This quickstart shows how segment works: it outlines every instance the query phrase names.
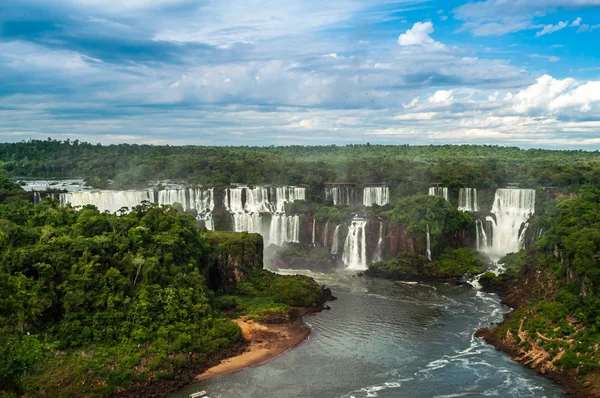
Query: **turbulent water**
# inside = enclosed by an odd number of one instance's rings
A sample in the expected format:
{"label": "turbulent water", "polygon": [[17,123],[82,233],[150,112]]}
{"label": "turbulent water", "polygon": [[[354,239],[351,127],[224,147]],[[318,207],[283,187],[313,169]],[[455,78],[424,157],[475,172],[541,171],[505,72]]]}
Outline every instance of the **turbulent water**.
{"label": "turbulent water", "polygon": [[313,329],[309,340],[297,347],[264,364],[235,373],[188,386],[172,397],[187,398],[191,392],[207,390],[210,397],[231,398],[253,397],[264,398],[306,397],[317,398],[347,398],[378,397],[382,398],[425,397],[561,397],[561,390],[548,380],[514,362],[507,356],[472,336],[477,327],[500,321],[507,308],[501,305],[496,296],[482,293],[468,288],[437,284],[412,284],[356,277],[349,273],[310,274],[320,282],[331,286],[339,300],[329,303],[332,309],[303,319]]}
{"label": "turbulent water", "polygon": [[478,229],[477,234],[479,241],[478,249],[489,255],[492,260],[496,261],[508,253],[518,252],[522,245],[522,241],[521,237],[524,233],[526,228],[526,223],[529,218],[535,211],[535,190],[531,189],[510,189],[498,189],[496,192],[492,209],[492,213],[494,217],[487,217],[485,222],[480,221],[477,225]]}

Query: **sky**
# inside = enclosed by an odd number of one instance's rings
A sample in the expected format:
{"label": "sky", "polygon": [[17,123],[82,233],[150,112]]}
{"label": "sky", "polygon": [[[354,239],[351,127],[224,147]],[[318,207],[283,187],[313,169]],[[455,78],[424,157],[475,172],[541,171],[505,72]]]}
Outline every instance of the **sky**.
{"label": "sky", "polygon": [[432,0],[280,0],[1,0],[0,5],[0,142],[12,142],[50,137],[107,144],[120,143],[187,145],[241,145],[452,144],[480,144],[557,149],[600,150],[600,0],[484,0],[471,2]]}

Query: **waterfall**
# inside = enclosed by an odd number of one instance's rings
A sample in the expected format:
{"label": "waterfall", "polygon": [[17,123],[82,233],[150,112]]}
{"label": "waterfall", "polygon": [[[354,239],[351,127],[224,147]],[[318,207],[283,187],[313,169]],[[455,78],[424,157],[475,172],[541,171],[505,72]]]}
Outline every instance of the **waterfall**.
{"label": "waterfall", "polygon": [[333,241],[331,250],[331,254],[335,255],[338,254],[339,240],[339,231],[340,225],[337,225],[334,232]]}
{"label": "waterfall", "polygon": [[432,262],[431,246],[430,233],[429,229],[429,225],[427,224],[426,230],[426,234],[427,246],[426,253],[428,261]]}
{"label": "waterfall", "polygon": [[[231,215],[234,232],[249,232],[262,234],[267,244],[273,243],[279,245],[285,242],[299,242],[300,230],[300,217],[296,215],[285,215],[286,204],[299,200],[305,200],[307,189],[293,186],[275,187],[259,187],[238,187],[226,189],[223,207]],[[195,188],[175,189],[127,191],[84,191],[65,193],[59,195],[60,204],[64,206],[68,203],[74,206],[94,205],[101,211],[116,212],[124,207],[131,209],[145,201],[162,205],[180,204],[184,212],[195,211],[197,219],[204,222],[207,229],[214,230],[213,211],[215,207],[214,189]],[[313,245],[315,226],[313,222]]]}
{"label": "waterfall", "polygon": [[344,251],[342,256],[342,260],[348,269],[357,270],[367,270],[366,247],[366,238],[365,227],[368,221],[364,220],[353,220],[350,226],[348,234],[344,246]]}
{"label": "waterfall", "polygon": [[389,203],[389,187],[366,187],[363,191],[363,205],[367,207],[372,206],[376,204],[382,206]]}
{"label": "waterfall", "polygon": [[306,189],[304,188],[289,186],[284,187],[280,187],[272,188],[272,192],[274,192],[275,202],[276,211],[280,213],[285,213],[285,207],[286,203],[292,203],[298,200],[306,200]]}
{"label": "waterfall", "polygon": [[323,246],[326,248],[328,247],[328,227],[329,221],[327,221],[325,225],[324,238]]}
{"label": "waterfall", "polygon": [[474,188],[460,188],[459,195],[458,210],[469,212],[475,212],[479,211],[477,196],[477,190]]}
{"label": "waterfall", "polygon": [[311,244],[313,248],[316,246],[315,241],[315,231],[316,223],[314,218],[313,217],[312,230],[312,237]]}
{"label": "waterfall", "polygon": [[448,187],[430,187],[429,190],[429,196],[437,196],[442,197],[447,201],[449,201],[448,191]]}
{"label": "waterfall", "polygon": [[333,201],[334,205],[356,205],[360,203],[357,193],[356,189],[352,187],[327,187],[325,191],[326,197],[330,197]]}
{"label": "waterfall", "polygon": [[101,212],[107,211],[114,213],[124,207],[126,207],[130,209],[141,204],[145,200],[154,203],[154,196],[153,191],[149,190],[143,191],[97,191],[89,192],[81,191],[77,192],[61,193],[59,197],[60,203],[63,207],[69,203],[73,206],[95,205]]}
{"label": "waterfall", "polygon": [[496,192],[492,209],[492,214],[496,217],[489,217],[485,220],[491,225],[492,237],[487,236],[488,242],[492,242],[486,247],[482,246],[483,252],[489,255],[491,259],[495,262],[507,254],[519,251],[521,247],[522,241],[521,235],[525,233],[527,219],[535,212],[535,190],[531,189],[498,189]]}
{"label": "waterfall", "polygon": [[375,250],[374,259],[375,263],[383,260],[383,242],[384,244],[383,235],[383,222],[379,222],[379,237],[377,245]]}
{"label": "waterfall", "polygon": [[[305,200],[306,192],[305,188],[289,186],[268,188],[259,186],[253,188],[247,187],[227,188],[225,196],[225,209],[233,216],[233,228],[236,233],[246,231],[263,235],[266,244],[282,245],[287,242],[299,243],[300,227],[300,215],[285,215],[285,208],[287,203],[292,203],[297,200]],[[270,214],[269,228],[263,226],[263,214]]]}
{"label": "waterfall", "polygon": [[205,222],[205,227],[209,230],[214,230],[214,225],[212,213],[215,207],[214,200],[214,189],[210,188],[210,189],[191,188],[189,189],[171,189],[158,191],[157,196],[157,203],[161,205],[172,205],[176,203],[181,204],[184,211],[194,210],[197,214],[197,219]]}
{"label": "waterfall", "polygon": [[39,192],[35,191],[33,193],[33,198],[34,204],[39,204],[41,201],[41,196]]}
{"label": "waterfall", "polygon": [[268,245],[272,244],[281,245],[284,243],[289,242],[299,243],[300,216],[298,215],[272,214],[267,243]]}

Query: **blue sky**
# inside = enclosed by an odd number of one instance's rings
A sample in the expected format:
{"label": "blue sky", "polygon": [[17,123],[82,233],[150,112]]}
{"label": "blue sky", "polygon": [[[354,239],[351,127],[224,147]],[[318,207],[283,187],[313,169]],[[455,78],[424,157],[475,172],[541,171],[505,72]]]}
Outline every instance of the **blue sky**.
{"label": "blue sky", "polygon": [[359,143],[410,144],[492,144],[525,147],[600,149],[600,0],[486,0],[480,1],[372,0],[234,1],[162,0],[3,0],[0,4],[0,142],[52,138],[108,143],[227,145],[319,145]]}

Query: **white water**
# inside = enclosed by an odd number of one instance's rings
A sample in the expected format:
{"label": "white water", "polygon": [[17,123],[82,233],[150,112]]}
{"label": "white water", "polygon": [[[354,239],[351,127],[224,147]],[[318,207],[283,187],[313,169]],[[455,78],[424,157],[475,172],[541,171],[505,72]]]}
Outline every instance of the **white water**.
{"label": "white water", "polygon": [[300,220],[300,216],[298,215],[272,214],[271,219],[269,233],[266,239],[267,245],[271,244],[280,245],[286,242],[292,242],[299,243]]}
{"label": "white water", "polygon": [[192,188],[188,189],[171,189],[158,191],[157,195],[158,199],[157,203],[161,205],[172,205],[177,203],[181,204],[184,211],[195,210],[197,213],[197,219],[205,222],[205,225],[208,230],[214,230],[214,225],[212,213],[215,207],[214,200],[214,188],[207,189]]}
{"label": "white water", "polygon": [[383,235],[383,222],[379,222],[379,236],[377,245],[375,251],[374,258],[374,262],[378,262],[383,260],[383,242],[384,244]]}
{"label": "white water", "polygon": [[343,187],[327,187],[325,190],[325,195],[333,200],[334,205],[361,205],[368,207],[375,205],[383,206],[389,202],[389,188],[384,186],[370,187],[365,187],[362,191],[362,196],[358,188],[342,186]]}
{"label": "white water", "polygon": [[323,245],[326,249],[328,246],[328,227],[329,221],[327,221],[325,225],[324,240]]}
{"label": "white water", "polygon": [[335,254],[334,255],[338,254],[339,240],[339,231],[340,225],[337,225],[334,231],[333,241],[331,250],[331,254]]}
{"label": "white water", "polygon": [[477,190],[474,188],[460,188],[459,195],[458,210],[468,212],[475,212],[479,211],[477,196]]}
{"label": "white water", "polygon": [[[226,189],[224,206],[228,212],[232,214],[234,232],[248,232],[261,234],[265,240],[266,245],[274,244],[279,245],[289,242],[299,243],[300,227],[300,215],[285,215],[285,208],[287,203],[292,203],[297,200],[305,200],[306,188],[286,186],[284,187],[240,187]],[[271,217],[263,218],[263,214],[267,214]],[[313,244],[314,242],[314,224],[313,226]]]}
{"label": "white water", "polygon": [[101,212],[107,211],[114,213],[125,207],[129,209],[139,205],[144,201],[154,203],[154,191],[149,190],[143,191],[95,191],[91,192],[83,191],[77,192],[61,193],[59,197],[60,203],[63,207],[69,203],[74,207],[78,206],[93,205]]}
{"label": "white water", "polygon": [[448,191],[448,187],[430,187],[429,190],[429,196],[437,196],[442,197],[447,201],[449,201]]}
{"label": "white water", "polygon": [[214,207],[214,190],[212,189],[172,189],[156,191],[151,189],[147,190],[129,191],[113,191],[109,190],[99,191],[84,191],[64,193],[59,195],[60,204],[64,206],[69,203],[73,206],[77,206],[94,205],[100,211],[107,211],[114,213],[125,207],[130,209],[141,204],[145,201],[162,205],[172,205],[178,203],[181,205],[184,211],[195,210],[197,213],[197,219],[205,222],[206,228],[210,230],[214,229],[212,214]]}
{"label": "white water", "polygon": [[355,187],[327,187],[325,190],[326,197],[330,197],[333,201],[334,205],[341,205],[343,204],[348,205],[352,205],[357,204],[357,193]]}
{"label": "white water", "polygon": [[[491,244],[486,247],[482,247],[482,251],[490,256],[494,263],[507,254],[519,251],[521,249],[522,239],[519,233],[524,224],[535,211],[535,190],[531,189],[498,189],[496,192],[492,209],[492,213],[496,218],[489,217],[485,220],[491,222],[492,230]],[[522,228],[521,234],[525,233],[525,228]]]}
{"label": "white water", "polygon": [[363,191],[363,205],[368,207],[372,206],[376,204],[377,205],[382,206],[389,203],[389,187],[365,187]]}
{"label": "white water", "polygon": [[315,241],[316,223],[314,218],[313,217],[312,230],[312,238],[311,243],[312,247],[315,247],[316,245]]}
{"label": "white water", "polygon": [[429,225],[427,224],[426,232],[426,236],[427,244],[426,253],[428,261],[432,261],[431,245],[430,236]]}
{"label": "white water", "polygon": [[349,232],[344,245],[344,249],[342,257],[342,261],[346,265],[347,269],[356,270],[367,270],[366,239],[365,227],[368,221],[364,220],[353,220],[349,228]]}

